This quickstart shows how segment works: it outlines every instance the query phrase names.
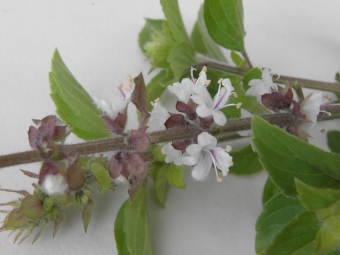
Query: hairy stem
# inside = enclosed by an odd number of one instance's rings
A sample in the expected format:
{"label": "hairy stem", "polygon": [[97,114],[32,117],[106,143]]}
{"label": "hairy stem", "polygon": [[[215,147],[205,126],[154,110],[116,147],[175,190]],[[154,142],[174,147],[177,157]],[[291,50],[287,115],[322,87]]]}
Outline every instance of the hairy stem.
{"label": "hairy stem", "polygon": [[[340,84],[338,83],[332,83],[320,81],[306,79],[293,77],[283,75],[277,76],[279,75],[273,75],[273,79],[274,79],[276,83],[285,84],[287,81],[293,83],[298,82],[296,83],[301,83],[303,87],[320,90],[332,92],[336,93],[340,93]],[[238,68],[219,62],[210,61],[207,61],[200,63],[193,66],[193,67],[197,68],[205,66],[209,68],[210,68],[228,73],[236,75],[243,76],[247,73],[248,69]]]}
{"label": "hairy stem", "polygon": [[[128,149],[128,146],[125,141],[125,137],[120,137],[116,138],[112,138],[69,145],[64,145],[64,149],[67,151],[74,152],[80,155],[87,155],[122,149]],[[148,133],[152,144],[160,144],[194,137],[202,131],[201,129],[195,126],[190,126],[188,127],[174,128],[162,131]],[[244,118],[240,119],[235,119],[229,120],[225,126],[221,127],[213,127],[208,131],[217,138],[219,142],[240,138],[236,132],[238,131],[242,131],[251,129],[251,118]],[[42,159],[37,150],[0,156],[0,168],[41,161]],[[290,113],[283,113],[281,114],[271,114],[262,116],[262,118],[272,124],[282,127],[288,125],[294,124],[296,120],[294,118]],[[332,116],[325,115],[320,120],[340,119],[340,105],[327,105],[321,109],[332,113]]]}

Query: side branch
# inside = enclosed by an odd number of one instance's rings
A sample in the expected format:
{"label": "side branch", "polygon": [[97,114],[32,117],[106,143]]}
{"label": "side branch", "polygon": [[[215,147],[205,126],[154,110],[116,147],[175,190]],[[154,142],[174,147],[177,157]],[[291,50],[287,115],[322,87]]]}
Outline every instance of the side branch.
{"label": "side branch", "polygon": [[[277,83],[284,84],[288,81],[292,83],[293,83],[297,82],[302,84],[304,88],[309,88],[319,90],[323,90],[336,93],[340,93],[340,83],[332,83],[314,80],[293,77],[282,75],[273,75],[273,80]],[[237,68],[220,62],[209,61],[205,61],[195,65],[193,67],[197,68],[205,66],[212,69],[217,70],[231,74],[242,76],[243,76],[247,73],[248,69],[241,68]]]}

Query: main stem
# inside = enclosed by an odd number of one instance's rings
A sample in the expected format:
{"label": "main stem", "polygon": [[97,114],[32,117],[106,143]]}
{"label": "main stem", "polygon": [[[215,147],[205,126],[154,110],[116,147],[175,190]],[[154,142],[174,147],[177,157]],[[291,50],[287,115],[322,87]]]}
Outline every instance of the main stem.
{"label": "main stem", "polygon": [[[293,83],[297,82],[302,84],[303,87],[320,90],[332,92],[336,93],[340,93],[340,83],[332,83],[314,80],[299,78],[282,75],[273,75],[273,79],[274,79],[276,83],[285,84],[287,81]],[[238,68],[219,62],[210,61],[207,61],[200,63],[193,66],[193,67],[197,68],[205,66],[209,68],[236,75],[243,76],[247,73],[248,69]]]}
{"label": "main stem", "polygon": [[[77,153],[79,155],[87,155],[129,148],[125,141],[125,137],[119,137],[117,138],[112,138],[69,145],[64,145],[65,150]],[[194,126],[190,126],[188,127],[174,128],[162,131],[153,132],[148,134],[151,140],[151,144],[160,144],[185,139],[192,138],[204,130]],[[209,132],[213,135],[220,141],[231,140],[239,137],[234,134],[238,131],[242,131],[251,129],[251,118],[243,118],[241,119],[237,119],[229,120],[225,126],[221,127],[215,127],[210,129]],[[0,156],[0,168],[29,163],[43,161],[37,150],[35,150]],[[295,120],[291,113],[283,113],[281,114],[274,114],[262,116],[262,118],[270,123],[281,127],[294,124]],[[321,120],[340,119],[340,105],[336,106],[327,106],[322,109],[334,113],[332,116],[324,116]]]}

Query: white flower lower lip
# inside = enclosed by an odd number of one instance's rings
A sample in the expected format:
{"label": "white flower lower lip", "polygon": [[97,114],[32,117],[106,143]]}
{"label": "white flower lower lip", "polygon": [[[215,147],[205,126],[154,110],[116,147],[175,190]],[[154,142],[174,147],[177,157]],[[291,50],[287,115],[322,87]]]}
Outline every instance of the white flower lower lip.
{"label": "white flower lower lip", "polygon": [[183,164],[193,166],[192,176],[198,180],[203,180],[208,174],[210,170],[212,162],[214,166],[217,179],[220,183],[221,179],[218,174],[218,168],[222,171],[223,176],[226,176],[231,165],[232,157],[224,150],[222,148],[216,147],[217,141],[215,137],[206,132],[202,132],[197,138],[198,144],[193,144],[187,147],[186,153],[190,156],[183,157]]}

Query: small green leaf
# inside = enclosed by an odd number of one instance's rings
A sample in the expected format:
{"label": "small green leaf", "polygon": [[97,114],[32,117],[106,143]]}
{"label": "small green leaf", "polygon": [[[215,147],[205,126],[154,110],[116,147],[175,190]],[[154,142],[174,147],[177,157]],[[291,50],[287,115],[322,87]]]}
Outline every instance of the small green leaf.
{"label": "small green leaf", "polygon": [[340,154],[340,131],[334,130],[330,131],[328,131],[327,136],[328,142],[328,146],[332,152]]}
{"label": "small green leaf", "polygon": [[326,208],[330,206],[336,202],[340,200],[340,190],[328,189],[322,189],[313,187],[306,184],[302,182],[295,178],[295,182],[298,193],[298,197],[301,203],[305,206],[307,210],[312,211],[317,211],[315,210]]}
{"label": "small green leaf", "polygon": [[292,196],[297,195],[294,179],[296,178],[309,185],[321,188],[327,188],[340,189],[340,158],[338,154],[330,153],[324,151],[318,148],[308,144],[300,139],[292,136],[279,128],[271,125],[259,117],[253,117],[252,124],[252,129],[254,137],[253,142],[260,157],[260,161],[263,166],[268,172],[272,180],[280,189],[285,195]]}
{"label": "small green leaf", "polygon": [[124,202],[118,214],[114,225],[114,229],[118,252],[119,255],[152,255],[150,240],[148,221],[147,213],[146,200],[146,184],[142,185],[133,201],[132,200],[131,204],[129,199]]}
{"label": "small green leaf", "polygon": [[96,178],[101,188],[100,192],[102,193],[110,189],[112,189],[112,183],[111,178],[108,172],[107,167],[104,163],[96,161],[92,161],[90,164],[90,169]]}
{"label": "small green leaf", "polygon": [[174,164],[171,164],[166,170],[166,174],[169,184],[170,184],[177,188],[185,189],[186,187],[186,183],[184,182],[183,175],[184,166],[178,166]]}
{"label": "small green leaf", "polygon": [[322,189],[313,187],[306,184],[302,182],[297,179],[295,179],[296,188],[298,192],[298,197],[302,205],[308,210],[316,213],[319,218],[324,218],[329,216],[335,212],[340,211],[340,190],[328,189]]}
{"label": "small green leaf", "polygon": [[195,57],[195,52],[193,48],[189,44],[185,43],[182,43],[175,46],[170,50],[169,55],[167,60],[170,64],[172,70],[176,79],[178,80],[183,76],[184,72],[186,69],[190,70],[190,67],[196,63],[197,61]]}
{"label": "small green leaf", "polygon": [[317,236],[317,244],[316,251],[319,253],[324,254],[324,253],[333,251],[340,248],[340,212],[337,212],[332,215],[323,221],[320,229]]}
{"label": "small green leaf", "polygon": [[280,192],[277,186],[271,181],[270,177],[268,177],[266,183],[264,187],[262,198],[262,203],[263,205],[274,196],[278,193]]}
{"label": "small green leaf", "polygon": [[33,195],[29,195],[24,198],[21,203],[20,209],[18,213],[19,213],[26,216],[27,217],[33,219],[37,219],[41,217],[43,213],[44,209],[43,203],[41,199],[38,197]]}
{"label": "small green leaf", "polygon": [[296,255],[301,255],[305,254],[309,255],[313,255],[316,247],[316,238],[320,225],[320,224],[314,213],[308,212],[303,212],[293,219],[281,229],[279,233],[272,239],[270,243],[262,253],[259,254],[264,255],[289,255],[287,254]]}
{"label": "small green leaf", "polygon": [[57,108],[57,112],[60,116],[69,126],[73,128],[73,132],[82,139],[88,140],[106,138],[111,136],[110,132],[106,130],[103,119],[100,117],[101,113],[93,103],[91,98],[73,76],[64,63],[60,56],[58,51],[56,50],[52,59],[52,70],[49,76],[51,88],[51,96]]}
{"label": "small green leaf", "polygon": [[285,226],[301,213],[305,211],[304,207],[301,205],[297,199],[286,197],[280,193],[279,193],[274,196],[267,202],[264,205],[263,211],[257,220],[255,229],[257,230],[255,245],[255,249],[257,254],[271,254],[264,252],[266,249],[280,233]]}
{"label": "small green leaf", "polygon": [[240,56],[239,55],[239,54],[234,51],[231,51],[231,57],[233,61],[236,66],[236,67],[241,68],[246,68],[248,65],[246,61]]}
{"label": "small green leaf", "polygon": [[163,10],[165,16],[170,30],[172,34],[172,37],[179,43],[185,42],[189,42],[189,39],[184,26],[181,14],[179,9],[178,2],[177,0],[161,0],[161,3]]}
{"label": "small green leaf", "polygon": [[250,144],[242,149],[237,151],[230,152],[230,156],[234,157],[233,158],[234,165],[229,169],[229,173],[232,173],[238,175],[249,175],[253,174],[262,170],[263,168],[258,159],[258,153],[254,152]]}
{"label": "small green leaf", "polygon": [[85,234],[87,231],[87,229],[91,218],[92,206],[93,208],[93,203],[92,199],[89,199],[88,203],[86,204],[85,205],[82,210],[82,218]]}
{"label": "small green leaf", "polygon": [[192,41],[195,49],[202,54],[222,62],[227,63],[227,61],[218,45],[212,40],[209,34],[204,22],[203,11],[203,5],[201,5],[201,7],[199,11],[198,19],[195,25],[191,35]]}
{"label": "small green leaf", "polygon": [[149,19],[147,18],[144,26],[138,36],[138,40],[139,46],[143,53],[146,53],[146,51],[144,47],[147,42],[152,41],[152,35],[154,32],[155,31],[162,31],[162,25],[164,20],[156,19]]}
{"label": "small green leaf", "polygon": [[114,232],[117,250],[118,251],[118,255],[131,255],[131,254],[128,249],[127,246],[126,238],[124,230],[124,214],[126,205],[128,201],[126,201],[121,207],[117,213],[114,225]]}
{"label": "small green leaf", "polygon": [[243,24],[243,8],[241,0],[229,0],[225,1],[217,0],[204,0],[204,18],[207,29],[210,35],[215,42],[224,47],[228,49],[237,51],[244,52],[244,40],[245,32]]}
{"label": "small green leaf", "polygon": [[167,183],[166,172],[167,166],[168,168],[167,164],[156,164],[154,168],[153,166],[154,185],[154,189],[156,194],[156,196],[161,206],[164,208],[165,202],[165,194]]}

